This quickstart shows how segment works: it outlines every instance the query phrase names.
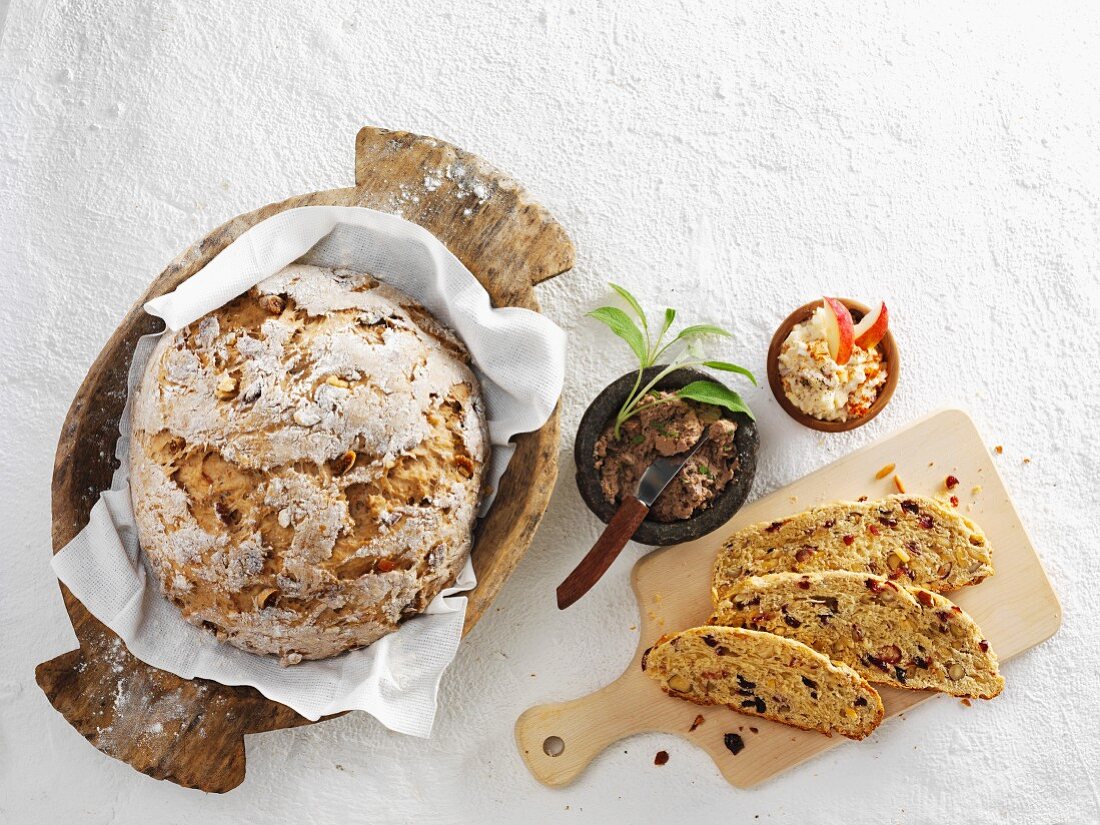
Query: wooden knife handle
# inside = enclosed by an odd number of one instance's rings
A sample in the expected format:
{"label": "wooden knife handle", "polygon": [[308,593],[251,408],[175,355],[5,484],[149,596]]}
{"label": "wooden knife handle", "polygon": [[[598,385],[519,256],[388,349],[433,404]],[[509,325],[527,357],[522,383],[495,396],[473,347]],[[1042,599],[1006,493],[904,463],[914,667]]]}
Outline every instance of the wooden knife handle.
{"label": "wooden knife handle", "polygon": [[650,508],[634,496],[628,496],[623,501],[613,517],[589,552],[556,590],[558,607],[564,610],[583,596],[602,576],[613,562],[647,515]]}

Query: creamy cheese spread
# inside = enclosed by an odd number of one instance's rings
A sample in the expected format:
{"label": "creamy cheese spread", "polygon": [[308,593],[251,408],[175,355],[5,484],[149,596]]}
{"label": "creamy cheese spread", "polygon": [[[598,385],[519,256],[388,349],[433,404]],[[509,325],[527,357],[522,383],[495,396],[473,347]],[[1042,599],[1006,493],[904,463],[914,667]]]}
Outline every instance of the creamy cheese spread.
{"label": "creamy cheese spread", "polygon": [[866,350],[854,345],[849,362],[839,366],[830,354],[826,337],[826,308],[818,307],[810,319],[794,326],[782,346],[779,355],[779,369],[785,394],[796,407],[806,414],[825,421],[844,421],[864,415],[876,399],[887,378],[887,369],[877,348]]}

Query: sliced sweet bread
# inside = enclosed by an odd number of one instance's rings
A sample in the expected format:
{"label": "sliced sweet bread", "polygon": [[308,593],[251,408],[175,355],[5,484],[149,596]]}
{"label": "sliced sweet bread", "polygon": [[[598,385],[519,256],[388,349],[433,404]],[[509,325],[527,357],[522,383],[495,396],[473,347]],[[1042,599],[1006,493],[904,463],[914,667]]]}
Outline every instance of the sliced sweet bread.
{"label": "sliced sweet bread", "polygon": [[742,577],[780,572],[808,572],[841,569],[870,573],[943,593],[979,582],[993,573],[990,544],[979,527],[950,506],[929,497],[894,495],[875,501],[837,502],[817,507],[784,519],[751,525],[730,536],[720,551],[714,567],[713,590],[715,605]]}
{"label": "sliced sweet bread", "polygon": [[946,598],[924,589],[908,588],[885,578],[847,571],[830,571],[807,574],[779,573],[744,579],[722,600],[711,620],[714,624],[766,631],[802,642],[832,659],[849,665],[869,681],[918,690],[931,689],[962,697],[989,699],[1001,692],[1004,681],[998,671],[998,660],[973,618]]}
{"label": "sliced sweet bread", "polygon": [[696,627],[663,637],[642,656],[642,669],[670,695],[704,705],[723,705],[741,713],[762,717],[807,730],[816,730],[830,735],[835,732],[852,739],[862,739],[872,731],[883,718],[883,707],[878,693],[850,667],[832,661],[803,644],[768,633],[729,627]]}

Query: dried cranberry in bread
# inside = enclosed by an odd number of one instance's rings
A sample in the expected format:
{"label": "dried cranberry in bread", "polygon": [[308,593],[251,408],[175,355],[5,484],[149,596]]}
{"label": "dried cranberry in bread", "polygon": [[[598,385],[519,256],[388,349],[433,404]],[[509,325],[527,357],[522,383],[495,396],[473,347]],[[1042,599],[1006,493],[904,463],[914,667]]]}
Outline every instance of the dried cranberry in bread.
{"label": "dried cranberry in bread", "polygon": [[718,606],[711,623],[766,631],[803,642],[823,654],[849,665],[871,682],[918,690],[931,689],[962,697],[990,699],[1002,691],[1004,681],[998,671],[998,659],[972,618],[946,598],[924,589],[908,588],[887,579],[848,571],[832,571],[806,574],[780,573],[741,580]]}
{"label": "dried cranberry in bread", "polygon": [[940,593],[979,583],[993,572],[990,545],[980,528],[953,508],[933,498],[908,495],[891,495],[878,501],[834,502],[779,520],[751,525],[730,536],[716,558],[713,577],[713,597],[716,604],[743,577],[779,572],[808,572],[843,569],[885,576],[907,585],[921,586]]}
{"label": "dried cranberry in bread", "polygon": [[141,547],[164,591],[189,621],[215,632],[220,639],[250,652],[278,655],[285,664],[327,657],[374,642],[420,611],[455,578],[469,554],[488,445],[479,387],[463,344],[411,298],[363,274],[292,265],[178,333],[166,333],[156,346],[133,400],[130,467],[132,496]]}
{"label": "dried cranberry in bread", "polygon": [[759,716],[806,730],[815,730],[830,735],[835,732],[852,739],[863,739],[882,721],[884,710],[878,693],[851,668],[834,662],[801,643],[771,634],[735,628],[704,626],[664,636],[642,656],[642,669],[670,695],[704,705],[724,705],[743,714]]}

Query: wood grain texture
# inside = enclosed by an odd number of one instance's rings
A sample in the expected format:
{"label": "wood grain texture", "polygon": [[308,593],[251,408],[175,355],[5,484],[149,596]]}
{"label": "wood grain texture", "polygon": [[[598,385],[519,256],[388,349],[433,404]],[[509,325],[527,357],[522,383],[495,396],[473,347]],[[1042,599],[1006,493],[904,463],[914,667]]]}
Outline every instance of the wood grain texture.
{"label": "wood grain texture", "polygon": [[[140,336],[157,331],[162,322],[143,313],[142,304],[179,286],[251,226],[285,209],[314,205],[364,206],[395,213],[428,229],[453,251],[489,292],[494,306],[518,306],[538,311],[533,285],[572,268],[574,249],[563,228],[514,181],[479,158],[437,139],[368,127],[356,135],[355,187],[300,195],[239,216],[218,227],[175,259],[136,302],[90,368],[65,418],[55,458],[52,501],[54,553],[63,548],[83,527],[100,491],[108,487],[117,463],[113,457],[133,349]],[[186,680],[151,667],[132,657],[114,634],[93,616],[61,585],[65,603],[81,648],[37,666],[36,680],[55,708],[98,749],[153,777],[212,792],[224,792],[240,784],[245,774],[244,734],[310,724],[302,716],[246,687],[229,687],[200,679]],[[547,505],[557,474],[559,424],[557,410],[540,430],[517,437],[515,452],[490,512],[479,522],[472,556],[479,583],[469,596],[464,632],[472,629],[527,549]],[[115,704],[123,686],[143,701]]]}
{"label": "wood grain texture", "polygon": [[577,566],[558,587],[556,591],[558,609],[565,610],[590,590],[612,564],[648,513],[650,508],[635,496],[629,494],[622,501],[618,509],[593,546]]}
{"label": "wood grain texture", "polygon": [[[642,558],[634,568],[633,583],[641,614],[640,645],[624,675],[600,691],[568,702],[530,708],[516,722],[516,739],[521,755],[536,778],[551,787],[569,784],[609,745],[630,734],[651,731],[676,733],[706,750],[729,783],[742,788],[757,784],[833,746],[866,747],[878,736],[889,736],[891,725],[886,723],[864,744],[799,730],[718,707],[704,707],[668,696],[640,668],[641,653],[664,634],[704,623],[711,611],[710,582],[712,563],[725,536],[750,523],[779,518],[834,499],[877,498],[894,492],[892,478],[874,479],[880,467],[893,462],[913,494],[943,494],[945,477],[952,473],[963,482],[956,490],[962,511],[981,525],[990,539],[996,573],[980,585],[947,594],[975,618],[1003,663],[1052,636],[1061,623],[1061,608],[981,438],[967,414],[949,409],[922,420],[896,434],[837,461],[745,507],[722,530],[694,542],[661,550]],[[889,718],[938,694],[877,686]],[[739,755],[731,754],[723,742],[726,733],[739,733],[747,746]],[[557,757],[544,751],[546,738],[557,736],[564,745]],[[697,715],[703,715],[705,722],[690,731]],[[1004,672],[1011,690],[1012,667]]]}

